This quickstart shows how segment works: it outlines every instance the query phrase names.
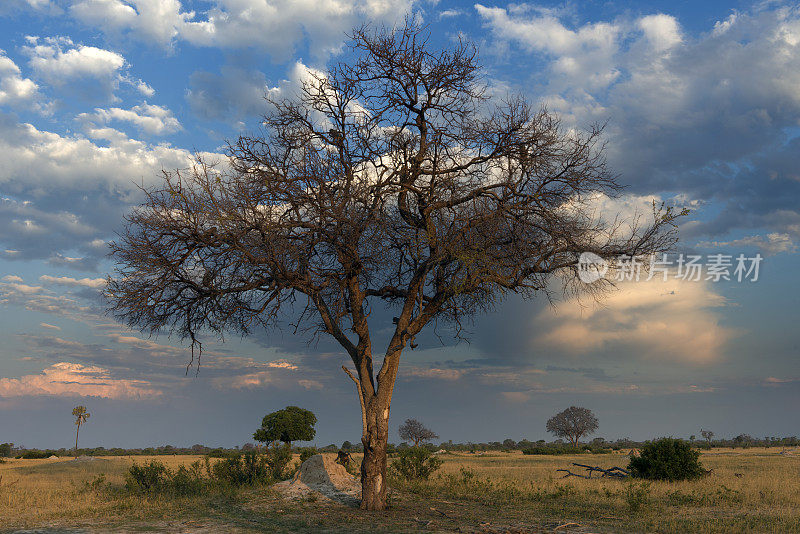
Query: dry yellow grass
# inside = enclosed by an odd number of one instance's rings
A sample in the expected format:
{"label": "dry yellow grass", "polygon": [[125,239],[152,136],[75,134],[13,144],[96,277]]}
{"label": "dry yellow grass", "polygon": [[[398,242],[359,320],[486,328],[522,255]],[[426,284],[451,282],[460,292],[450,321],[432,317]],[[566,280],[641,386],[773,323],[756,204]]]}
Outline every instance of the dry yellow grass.
{"label": "dry yellow grass", "polygon": [[636,482],[604,478],[584,479],[573,477],[565,478],[555,469],[566,468],[585,475],[585,470],[571,466],[572,462],[607,467],[628,465],[628,457],[618,454],[563,456],[525,456],[520,453],[459,454],[447,455],[441,470],[443,476],[430,481],[443,494],[465,495],[458,482],[464,479],[462,469],[474,473],[472,480],[492,482],[481,490],[480,484],[462,484],[467,488],[474,487],[476,500],[510,507],[515,500],[543,518],[571,519],[620,530],[671,532],[800,532],[800,456],[779,454],[781,449],[752,449],[743,450],[719,449],[702,453],[700,462],[713,473],[701,480],[678,482]]}
{"label": "dry yellow grass", "polygon": [[[627,465],[628,457],[617,454],[568,456],[526,456],[519,453],[446,454],[440,474],[425,482],[409,484],[397,483],[393,512],[381,516],[379,523],[356,510],[342,510],[320,503],[285,503],[264,489],[242,490],[222,502],[219,497],[141,497],[112,489],[121,487],[130,464],[155,459],[172,468],[193,463],[200,456],[110,457],[88,462],[73,462],[66,460],[12,460],[0,465],[0,530],[52,525],[114,528],[116,532],[132,525],[160,530],[170,521],[204,519],[226,531],[274,530],[291,532],[310,531],[324,527],[334,531],[415,530],[419,517],[445,531],[490,521],[493,525],[552,525],[573,521],[594,532],[800,532],[800,455],[781,455],[779,448],[738,450],[715,450],[702,453],[701,462],[714,473],[699,481],[671,483],[633,483],[610,479],[564,479],[555,470],[577,462],[607,467]],[[102,474],[110,485],[103,492],[86,486]],[[432,505],[447,512],[448,518],[430,511]]]}

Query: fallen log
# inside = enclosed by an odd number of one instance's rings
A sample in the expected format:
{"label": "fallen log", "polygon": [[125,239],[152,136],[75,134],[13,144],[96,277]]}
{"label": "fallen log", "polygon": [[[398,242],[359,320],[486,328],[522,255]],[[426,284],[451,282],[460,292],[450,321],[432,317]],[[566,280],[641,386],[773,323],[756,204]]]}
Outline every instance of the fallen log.
{"label": "fallen log", "polygon": [[592,466],[583,464],[573,463],[572,466],[581,467],[587,470],[589,474],[585,474],[574,473],[568,469],[557,469],[556,472],[565,472],[566,474],[561,478],[566,478],[572,476],[588,479],[591,479],[594,472],[598,472],[601,473],[600,478],[606,477],[619,478],[626,478],[630,476],[630,473],[624,468],[616,466],[609,468],[602,468],[598,466]]}

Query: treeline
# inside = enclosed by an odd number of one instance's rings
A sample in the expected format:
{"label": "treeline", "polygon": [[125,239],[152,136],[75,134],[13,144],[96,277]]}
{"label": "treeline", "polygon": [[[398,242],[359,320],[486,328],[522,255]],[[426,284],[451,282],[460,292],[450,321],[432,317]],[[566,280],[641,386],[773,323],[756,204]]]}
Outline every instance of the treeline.
{"label": "treeline", "polygon": [[[437,445],[429,443],[421,446],[431,451],[445,451],[475,453],[480,452],[521,450],[527,454],[572,454],[584,452],[601,453],[624,449],[641,448],[646,442],[633,440],[626,438],[609,441],[602,438],[596,438],[584,444],[580,444],[577,448],[562,440],[557,440],[548,442],[544,440],[532,441],[525,439],[518,441],[510,439],[485,443],[455,443],[451,440]],[[149,456],[172,455],[206,455],[214,457],[228,457],[237,453],[259,449],[257,445],[247,443],[240,447],[226,448],[213,448],[198,444],[188,447],[177,447],[170,445],[142,448],[80,448],[77,452],[77,456]],[[747,434],[741,434],[733,438],[708,440],[698,439],[685,440],[695,447],[703,449],[715,447],[738,448],[763,447],[800,447],[800,438],[795,436],[756,438]],[[47,458],[51,456],[68,457],[76,455],[74,448],[42,449],[15,447],[13,443],[1,443],[0,448],[0,457],[9,457],[30,459]],[[297,453],[312,449],[319,452],[336,452],[340,450],[351,452],[361,452],[362,446],[360,442],[344,441],[341,446],[334,444],[313,448],[301,446],[291,447]],[[407,442],[396,444],[389,443],[388,450],[390,454],[412,447]]]}

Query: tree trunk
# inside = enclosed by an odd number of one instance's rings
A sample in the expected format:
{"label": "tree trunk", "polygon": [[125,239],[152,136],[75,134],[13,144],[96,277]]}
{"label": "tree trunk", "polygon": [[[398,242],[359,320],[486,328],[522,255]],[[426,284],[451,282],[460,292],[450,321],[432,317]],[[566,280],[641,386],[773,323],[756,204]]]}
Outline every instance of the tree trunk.
{"label": "tree trunk", "polygon": [[76,436],[75,453],[75,457],[77,460],[78,456],[78,438],[80,426],[80,424],[77,425]]}
{"label": "tree trunk", "polygon": [[362,438],[362,443],[364,447],[364,455],[361,466],[362,499],[361,508],[365,510],[384,510],[387,506],[387,485],[386,481],[387,467],[388,419],[388,407],[382,407],[376,398],[366,407],[366,431]]}

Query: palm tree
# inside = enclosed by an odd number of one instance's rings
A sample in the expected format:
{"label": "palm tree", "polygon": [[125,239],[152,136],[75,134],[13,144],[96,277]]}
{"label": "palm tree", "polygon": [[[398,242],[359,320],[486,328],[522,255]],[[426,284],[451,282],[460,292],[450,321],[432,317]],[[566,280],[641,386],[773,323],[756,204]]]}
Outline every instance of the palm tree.
{"label": "palm tree", "polygon": [[81,424],[85,423],[90,416],[90,415],[87,411],[85,406],[80,405],[73,408],[72,415],[76,417],[75,423],[77,426],[76,436],[75,455],[77,460],[78,454],[78,439],[79,431]]}

